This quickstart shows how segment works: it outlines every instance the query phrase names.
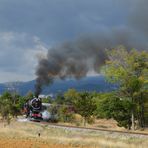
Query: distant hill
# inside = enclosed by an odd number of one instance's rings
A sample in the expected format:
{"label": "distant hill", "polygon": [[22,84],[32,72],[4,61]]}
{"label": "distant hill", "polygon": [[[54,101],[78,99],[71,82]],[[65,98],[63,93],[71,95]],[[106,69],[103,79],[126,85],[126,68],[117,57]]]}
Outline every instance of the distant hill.
{"label": "distant hill", "polygon": [[[66,91],[71,88],[73,88],[79,91],[91,91],[102,92],[106,92],[114,90],[117,88],[115,85],[107,83],[104,78],[103,76],[96,76],[92,77],[85,77],[81,79],[78,80],[74,79],[68,79],[64,80],[56,79],[53,83],[48,86],[44,87],[43,90],[42,94],[53,94],[62,93]],[[14,90],[18,92],[22,95],[24,95],[29,91],[34,91],[35,80],[31,81],[25,82],[16,82],[6,83],[0,84],[0,94],[7,90]]]}

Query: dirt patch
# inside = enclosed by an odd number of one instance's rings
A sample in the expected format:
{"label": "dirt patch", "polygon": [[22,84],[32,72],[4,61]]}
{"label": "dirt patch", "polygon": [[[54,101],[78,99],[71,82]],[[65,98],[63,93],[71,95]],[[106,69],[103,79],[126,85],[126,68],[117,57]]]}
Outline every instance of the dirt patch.
{"label": "dirt patch", "polygon": [[55,144],[51,144],[43,141],[39,141],[30,139],[26,140],[28,139],[11,139],[1,138],[0,141],[0,147],[3,148],[21,148],[19,147],[24,148],[72,148],[72,146],[67,145]]}

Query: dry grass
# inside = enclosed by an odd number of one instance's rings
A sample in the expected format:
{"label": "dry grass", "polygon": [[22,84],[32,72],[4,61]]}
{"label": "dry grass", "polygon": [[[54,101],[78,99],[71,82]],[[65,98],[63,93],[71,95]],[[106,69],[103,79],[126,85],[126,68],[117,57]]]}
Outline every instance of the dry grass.
{"label": "dry grass", "polygon": [[[94,128],[101,128],[108,129],[121,130],[125,130],[124,128],[117,126],[117,122],[115,120],[111,119],[95,119],[94,117],[93,122],[94,123],[90,124],[86,123],[87,127]],[[67,125],[78,126],[83,127],[84,125],[82,116],[78,114],[74,114],[74,122],[70,123],[68,123],[64,122],[66,123],[61,122],[63,123],[58,122],[58,124],[62,125],[61,124]]]}
{"label": "dry grass", "polygon": [[[109,134],[98,132],[87,131],[75,130],[69,130],[65,128],[66,129],[55,128],[45,125],[41,125],[37,123],[32,123],[24,122],[22,123],[14,121],[8,126],[4,127],[2,122],[1,124],[0,122],[0,129],[1,127],[0,134],[0,148],[19,148],[21,145],[21,148],[40,148],[44,147],[57,148],[70,148],[74,147],[93,148],[97,148],[101,147],[106,148],[110,148],[115,147],[120,148],[139,148],[146,148],[148,144],[148,139],[140,138],[141,139],[135,138],[113,134]],[[42,134],[40,135],[42,136],[38,137],[38,133]]]}
{"label": "dry grass", "polygon": [[[96,128],[101,129],[114,130],[121,131],[125,131],[129,132],[129,130],[124,128],[125,127],[121,127],[117,126],[117,122],[115,120],[111,119],[96,119],[95,118],[94,123],[90,124],[87,123],[87,128]],[[68,123],[64,122],[66,123],[60,122],[62,123],[58,122],[57,124],[62,125],[75,126],[84,127],[82,120],[83,122],[83,120],[81,116],[79,114],[77,118],[76,117],[76,122],[70,123]],[[140,133],[148,133],[148,128],[144,128],[146,129],[137,129],[133,132]]]}

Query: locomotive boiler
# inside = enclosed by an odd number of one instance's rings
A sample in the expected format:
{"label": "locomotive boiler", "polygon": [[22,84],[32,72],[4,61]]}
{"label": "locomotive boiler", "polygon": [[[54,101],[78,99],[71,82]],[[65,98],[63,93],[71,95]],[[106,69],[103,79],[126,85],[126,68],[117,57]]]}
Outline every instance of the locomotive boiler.
{"label": "locomotive boiler", "polygon": [[34,98],[30,100],[25,103],[24,108],[27,119],[28,118],[31,120],[39,121],[42,120],[42,116],[41,112],[42,108],[42,102],[40,98]]}

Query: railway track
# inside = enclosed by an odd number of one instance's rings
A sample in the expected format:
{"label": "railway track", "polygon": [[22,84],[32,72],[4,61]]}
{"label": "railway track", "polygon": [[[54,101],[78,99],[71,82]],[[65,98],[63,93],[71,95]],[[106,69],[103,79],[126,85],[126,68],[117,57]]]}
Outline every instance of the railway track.
{"label": "railway track", "polygon": [[133,131],[135,132],[131,131],[125,131],[113,130],[100,128],[96,128],[82,127],[75,126],[65,125],[53,123],[42,121],[38,122],[27,120],[26,118],[22,118],[17,120],[20,122],[25,122],[29,121],[29,122],[38,124],[45,125],[56,128],[62,128],[72,130],[72,129],[75,130],[82,130],[93,131],[100,132],[98,131],[112,133],[126,134],[131,135],[144,136],[148,138],[148,133],[139,132]]}
{"label": "railway track", "polygon": [[45,122],[37,122],[40,124],[49,125],[50,127],[61,128],[67,129],[71,130],[69,129],[73,130],[71,129],[80,130],[94,131],[99,132],[99,131],[103,132],[114,133],[125,134],[132,135],[143,136],[148,138],[148,133],[137,132],[127,131],[112,130],[108,129],[96,128],[80,127],[74,126],[64,125],[51,123]]}

